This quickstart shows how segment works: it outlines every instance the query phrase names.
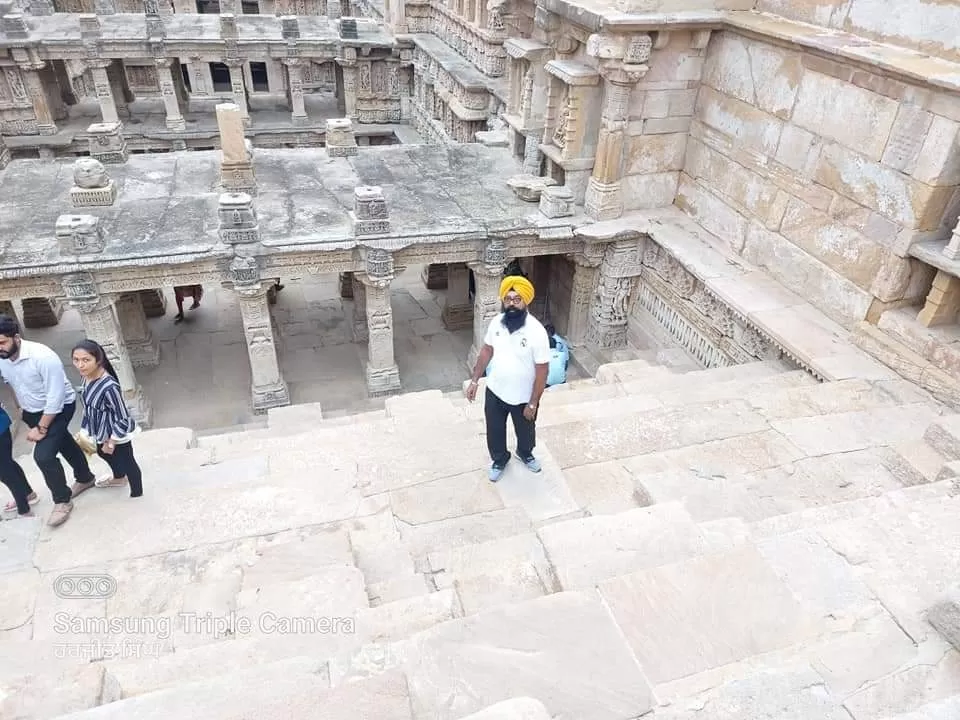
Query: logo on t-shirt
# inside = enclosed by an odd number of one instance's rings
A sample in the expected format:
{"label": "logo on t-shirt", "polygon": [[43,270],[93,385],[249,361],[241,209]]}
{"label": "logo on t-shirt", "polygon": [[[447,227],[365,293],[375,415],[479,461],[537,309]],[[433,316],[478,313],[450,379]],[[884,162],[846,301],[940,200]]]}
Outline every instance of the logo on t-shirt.
{"label": "logo on t-shirt", "polygon": [[525,336],[521,341],[521,347],[527,347],[528,343],[527,339]]}

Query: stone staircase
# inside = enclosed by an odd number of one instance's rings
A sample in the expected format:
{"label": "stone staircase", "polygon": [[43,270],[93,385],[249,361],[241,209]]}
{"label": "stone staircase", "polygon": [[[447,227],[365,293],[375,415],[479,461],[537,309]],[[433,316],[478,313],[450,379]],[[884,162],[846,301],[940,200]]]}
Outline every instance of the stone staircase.
{"label": "stone staircase", "polygon": [[[0,523],[0,717],[7,719],[300,718],[394,720],[625,720],[646,716],[661,720],[847,720],[956,718],[960,705],[960,654],[927,623],[925,615],[960,572],[960,499],[955,482],[960,458],[960,415],[948,414],[923,391],[891,374],[824,382],[778,361],[692,371],[640,359],[601,365],[596,377],[547,390],[538,425],[539,475],[513,462],[497,485],[488,482],[481,403],[434,391],[389,397],[380,410],[328,419],[317,405],[271,410],[265,427],[199,438],[183,427],[145,432],[135,446],[145,471],[145,497],[132,501],[123,490],[93,490],[78,498],[71,521],[54,531],[42,525],[50,498],[38,505],[38,518]],[[66,599],[54,592],[62,575],[110,576],[118,590],[107,598]],[[44,487],[30,459],[23,461],[36,488]]]}

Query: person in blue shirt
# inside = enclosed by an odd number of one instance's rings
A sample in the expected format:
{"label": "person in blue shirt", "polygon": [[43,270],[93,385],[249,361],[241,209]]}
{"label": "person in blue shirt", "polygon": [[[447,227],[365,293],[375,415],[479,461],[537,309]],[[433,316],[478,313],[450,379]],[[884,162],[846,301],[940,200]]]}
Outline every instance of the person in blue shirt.
{"label": "person in blue shirt", "polygon": [[555,327],[551,324],[547,324],[545,328],[548,334],[551,351],[551,359],[549,365],[549,369],[547,383],[547,387],[565,383],[566,379],[566,375],[569,363],[569,348],[567,342],[560,336],[556,332]]}
{"label": "person in blue shirt", "polygon": [[[544,326],[549,338],[551,354],[546,387],[565,383],[569,362],[569,347],[565,339],[557,334],[555,328],[551,323]],[[491,359],[484,374],[488,376],[495,360]]]}
{"label": "person in blue shirt", "polygon": [[33,515],[29,505],[38,500],[37,496],[31,490],[23,469],[13,456],[12,419],[4,408],[0,407],[0,479],[9,489],[15,500],[4,507],[5,511],[17,510],[19,517],[29,517]]}

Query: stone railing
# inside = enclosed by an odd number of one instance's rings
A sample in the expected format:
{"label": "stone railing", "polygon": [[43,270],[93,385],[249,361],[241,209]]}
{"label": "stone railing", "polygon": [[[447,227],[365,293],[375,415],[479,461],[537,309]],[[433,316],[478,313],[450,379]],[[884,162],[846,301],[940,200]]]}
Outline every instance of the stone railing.
{"label": "stone railing", "polygon": [[445,3],[433,0],[426,2],[406,2],[405,7],[408,27],[411,33],[429,33],[441,38],[450,46],[487,76],[494,78],[501,77],[506,73],[507,57],[503,44],[507,36],[499,12],[491,13],[486,10],[486,0],[476,0],[476,7],[480,6],[481,21],[486,21],[486,28],[477,24],[477,18],[465,18]]}

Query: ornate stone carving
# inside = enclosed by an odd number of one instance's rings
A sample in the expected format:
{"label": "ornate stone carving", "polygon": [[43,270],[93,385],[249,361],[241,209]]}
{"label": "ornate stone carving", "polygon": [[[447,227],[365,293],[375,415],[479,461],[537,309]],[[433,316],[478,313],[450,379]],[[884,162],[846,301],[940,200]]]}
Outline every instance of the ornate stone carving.
{"label": "ornate stone carving", "polygon": [[57,219],[55,231],[61,255],[81,255],[96,254],[103,251],[105,244],[98,218],[90,215],[62,215]]}
{"label": "ornate stone carving", "polygon": [[357,186],[354,193],[355,201],[354,211],[349,212],[355,235],[368,235],[385,234],[390,232],[390,224],[387,207],[381,187],[376,186]]}
{"label": "ornate stone carving", "polygon": [[218,209],[219,223],[219,235],[222,242],[233,245],[258,242],[260,238],[257,216],[253,207],[251,196],[245,193],[225,193],[220,196]]}
{"label": "ornate stone carving", "polygon": [[115,202],[117,192],[115,184],[110,178],[101,162],[92,158],[79,158],[74,165],[74,186],[70,191],[72,205],[76,208],[85,207],[110,206]]}
{"label": "ornate stone carving", "polygon": [[549,218],[557,218],[571,216],[574,214],[574,192],[565,186],[545,187],[540,195],[539,208],[540,212]]}
{"label": "ornate stone carving", "polygon": [[71,301],[83,301],[96,300],[98,297],[97,285],[92,275],[87,272],[80,272],[67,275],[62,278],[63,291],[66,298]]}
{"label": "ornate stone carving", "polygon": [[90,157],[104,164],[121,164],[126,162],[128,158],[127,146],[119,122],[110,122],[108,123],[98,123],[88,126],[87,131],[89,138],[89,149]]}
{"label": "ornate stone carving", "polygon": [[647,34],[642,34],[632,38],[624,56],[624,62],[628,64],[646,64],[650,57],[653,46],[652,38]]}
{"label": "ornate stone carving", "polygon": [[235,286],[241,287],[246,286],[256,286],[260,281],[260,272],[259,265],[255,257],[241,256],[236,256],[231,262],[229,269],[231,280]]}
{"label": "ornate stone carving", "polygon": [[366,275],[370,280],[378,282],[388,282],[392,280],[394,276],[394,264],[392,254],[386,250],[377,248],[373,248],[367,251],[366,258]]}

